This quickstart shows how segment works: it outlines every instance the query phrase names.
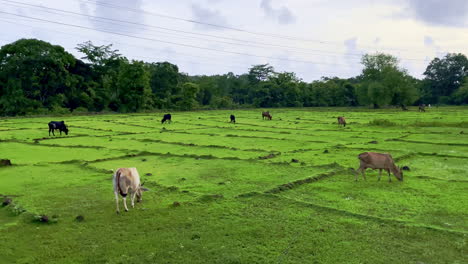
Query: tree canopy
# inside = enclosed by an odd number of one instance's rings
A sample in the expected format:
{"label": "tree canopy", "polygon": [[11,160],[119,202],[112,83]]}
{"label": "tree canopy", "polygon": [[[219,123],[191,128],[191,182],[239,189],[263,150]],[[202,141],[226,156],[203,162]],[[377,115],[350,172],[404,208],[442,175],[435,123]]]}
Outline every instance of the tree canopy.
{"label": "tree canopy", "polygon": [[95,46],[91,41],[79,44],[76,49],[84,55],[78,59],[61,47],[37,39],[22,39],[0,47],[0,115],[14,115],[56,113],[64,114],[69,112],[104,111],[134,112],[158,109],[190,110],[201,108],[336,106],[362,106],[381,107],[389,105],[408,105],[420,103],[443,103],[468,104],[468,60],[464,54],[448,54],[442,58],[435,58],[428,66],[424,74],[426,79],[419,80],[410,76],[406,70],[400,67],[398,59],[392,55],[380,53],[363,55],[362,62],[364,69],[360,75],[349,79],[323,77],[322,79],[308,83],[303,81],[292,72],[278,72],[269,64],[254,65],[244,74],[237,75],[230,72],[225,74],[209,76],[193,76],[180,72],[178,66],[169,62],[160,62],[150,63],[139,61],[130,61],[110,45]]}

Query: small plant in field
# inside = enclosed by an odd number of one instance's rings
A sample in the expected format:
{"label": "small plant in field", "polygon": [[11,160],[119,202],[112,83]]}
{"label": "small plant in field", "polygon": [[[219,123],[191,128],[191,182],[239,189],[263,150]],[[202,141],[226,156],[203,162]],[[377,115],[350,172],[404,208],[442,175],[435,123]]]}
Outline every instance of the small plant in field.
{"label": "small plant in field", "polygon": [[389,120],[385,119],[375,119],[371,121],[370,120],[369,125],[378,126],[396,126],[397,124]]}

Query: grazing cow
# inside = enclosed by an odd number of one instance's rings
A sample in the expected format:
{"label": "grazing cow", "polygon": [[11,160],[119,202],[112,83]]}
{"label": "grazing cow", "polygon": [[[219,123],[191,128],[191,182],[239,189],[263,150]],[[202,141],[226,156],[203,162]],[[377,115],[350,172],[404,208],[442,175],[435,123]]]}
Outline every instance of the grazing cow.
{"label": "grazing cow", "polygon": [[140,202],[142,199],[142,191],[149,191],[140,184],[140,177],[136,168],[120,168],[113,174],[113,183],[115,198],[116,199],[117,213],[120,213],[119,206],[119,193],[122,197],[125,211],[129,211],[128,210],[126,202],[126,197],[129,192],[130,194],[132,208],[134,208],[134,204],[135,196],[137,197],[137,202]]}
{"label": "grazing cow", "polygon": [[272,117],[269,112],[262,112],[262,119],[268,118],[266,119],[271,120],[272,120]]}
{"label": "grazing cow", "polygon": [[57,129],[60,131],[60,136],[63,130],[64,133],[65,132],[66,135],[68,135],[68,131],[69,131],[67,127],[64,122],[65,121],[59,121],[61,122],[56,121],[52,121],[48,123],[49,131],[49,137],[50,135],[50,131],[55,137],[54,130]]}
{"label": "grazing cow", "polygon": [[346,125],[346,121],[344,117],[339,117],[337,118],[338,122],[338,125],[343,125],[344,128]]}
{"label": "grazing cow", "polygon": [[161,119],[161,124],[165,123],[166,122],[170,123],[172,122],[171,119],[171,114],[165,114],[163,117],[162,121]]}
{"label": "grazing cow", "polygon": [[[394,175],[399,181],[403,181],[403,173],[401,169],[395,165],[393,158],[390,154],[385,154],[370,152],[365,152],[358,155],[358,159],[360,160],[360,166],[357,172],[361,172],[363,176],[364,180],[366,180],[365,174],[365,170],[368,168],[374,169],[379,169],[379,175],[378,180],[380,181],[382,173],[382,170],[387,170],[389,178],[389,182],[391,182],[390,172],[394,174]],[[358,181],[358,174],[356,174],[355,180]]]}
{"label": "grazing cow", "polygon": [[419,112],[425,112],[425,109],[426,105],[424,104],[420,104],[419,107]]}
{"label": "grazing cow", "polygon": [[232,123],[236,123],[235,116],[231,114],[230,117],[230,122]]}

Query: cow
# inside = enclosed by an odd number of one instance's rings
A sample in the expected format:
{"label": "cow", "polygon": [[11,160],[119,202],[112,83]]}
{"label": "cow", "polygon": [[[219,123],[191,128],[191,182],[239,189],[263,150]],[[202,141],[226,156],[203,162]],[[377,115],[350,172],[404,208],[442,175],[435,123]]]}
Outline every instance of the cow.
{"label": "cow", "polygon": [[268,118],[266,119],[271,120],[272,120],[272,117],[270,113],[268,112],[262,112],[262,119]]}
{"label": "cow", "polygon": [[236,123],[235,116],[231,114],[230,117],[230,122],[232,123]]}
{"label": "cow", "polygon": [[424,104],[420,104],[419,107],[419,112],[425,112],[425,109],[426,105]]}
{"label": "cow", "polygon": [[60,131],[60,136],[62,132],[63,131],[67,136],[69,131],[67,126],[65,125],[64,121],[59,121],[61,122],[56,121],[52,121],[48,123],[49,131],[49,137],[51,132],[55,137],[54,130],[57,129]]}
{"label": "cow", "polygon": [[120,168],[114,173],[113,178],[113,185],[116,202],[117,210],[118,215],[120,213],[119,206],[119,193],[122,197],[125,211],[129,211],[128,210],[126,202],[126,198],[127,194],[130,194],[132,208],[134,208],[134,204],[135,196],[137,197],[137,202],[142,201],[142,191],[148,191],[148,189],[141,186],[144,184],[140,184],[140,177],[138,172],[136,168],[132,167],[133,168]]}
{"label": "cow", "polygon": [[166,122],[170,123],[172,122],[171,119],[171,114],[165,114],[163,117],[162,121],[161,119],[161,124],[164,124]]}
{"label": "cow", "polygon": [[344,128],[346,126],[346,122],[345,118],[340,116],[340,117],[337,118],[338,122],[338,125],[343,125]]}
{"label": "cow", "polygon": [[370,152],[365,152],[358,155],[358,159],[360,160],[360,166],[357,171],[358,172],[355,176],[355,180],[357,181],[359,172],[361,172],[363,176],[364,180],[366,180],[365,171],[368,168],[374,169],[379,169],[379,175],[378,180],[380,181],[382,173],[382,170],[387,170],[389,178],[389,182],[391,182],[390,172],[400,181],[403,181],[403,172],[400,168],[396,166],[392,157],[390,154],[386,154]]}

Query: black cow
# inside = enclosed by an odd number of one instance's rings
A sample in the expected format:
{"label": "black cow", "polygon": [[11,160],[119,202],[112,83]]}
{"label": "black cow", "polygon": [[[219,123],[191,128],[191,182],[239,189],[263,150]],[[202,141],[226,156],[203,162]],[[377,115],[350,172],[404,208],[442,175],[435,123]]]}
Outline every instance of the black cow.
{"label": "black cow", "polygon": [[56,121],[52,121],[48,123],[49,131],[49,137],[50,135],[50,131],[55,137],[54,130],[57,129],[60,131],[60,136],[63,130],[64,133],[65,132],[66,135],[68,135],[68,131],[69,131],[67,127],[64,122],[65,121],[59,121],[61,122]]}
{"label": "black cow", "polygon": [[163,117],[162,121],[161,119],[161,124],[164,124],[167,120],[170,124],[172,122],[171,119],[171,114],[165,114]]}
{"label": "black cow", "polygon": [[426,105],[424,104],[420,104],[419,107],[419,112],[425,112],[425,109]]}
{"label": "black cow", "polygon": [[232,123],[236,123],[235,116],[231,114],[230,117],[230,122]]}

